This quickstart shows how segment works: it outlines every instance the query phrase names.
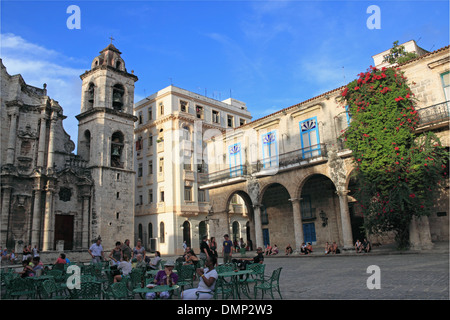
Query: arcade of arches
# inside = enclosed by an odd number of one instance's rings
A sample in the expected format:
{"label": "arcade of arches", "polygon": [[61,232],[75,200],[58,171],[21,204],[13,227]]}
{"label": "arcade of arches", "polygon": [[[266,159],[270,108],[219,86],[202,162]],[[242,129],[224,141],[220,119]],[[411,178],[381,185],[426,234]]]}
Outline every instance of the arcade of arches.
{"label": "arcade of arches", "polygon": [[[345,187],[338,188],[328,175],[312,169],[299,171],[280,173],[275,175],[210,189],[210,197],[214,200],[210,222],[210,234],[222,236],[227,233],[232,235],[232,241],[239,236],[247,243],[251,242],[253,249],[269,244],[276,245],[282,250],[289,244],[295,249],[299,250],[303,242],[310,242],[317,247],[323,247],[326,243],[335,241],[342,248],[351,249],[357,237],[364,237],[360,230],[363,221],[354,204],[354,199],[347,189],[354,183],[348,178]],[[243,204],[245,209],[240,211],[233,208],[232,202],[239,202]],[[237,197],[239,201],[233,200]]]}

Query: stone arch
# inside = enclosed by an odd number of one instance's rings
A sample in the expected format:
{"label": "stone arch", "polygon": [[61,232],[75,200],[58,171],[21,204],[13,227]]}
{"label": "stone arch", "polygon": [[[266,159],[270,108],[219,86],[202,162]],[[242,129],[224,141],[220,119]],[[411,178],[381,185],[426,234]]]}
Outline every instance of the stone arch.
{"label": "stone arch", "polygon": [[271,183],[266,184],[261,190],[260,201],[261,221],[263,240],[263,245],[276,245],[279,247],[286,247],[286,245],[295,242],[294,214],[291,199],[291,195],[285,185],[277,181],[271,181]]}
{"label": "stone arch", "polygon": [[123,111],[125,103],[126,91],[125,87],[121,83],[117,83],[113,85],[112,90],[112,106],[114,110],[119,111]]}
{"label": "stone arch", "polygon": [[[256,243],[255,226],[253,204],[249,194],[245,191],[241,189],[235,189],[227,194],[225,205],[225,209],[228,219],[229,224],[228,228],[231,232],[231,240],[235,240],[233,237],[233,224],[237,223],[239,226],[239,236],[237,240],[239,240],[239,238],[243,238],[245,243]],[[235,196],[239,196],[239,200],[235,203],[232,201]]]}
{"label": "stone arch", "polygon": [[311,177],[317,175],[321,175],[327,177],[333,184],[337,191],[337,187],[335,183],[331,178],[331,177],[324,173],[320,171],[310,171],[303,176],[298,184],[297,183],[295,194],[295,198],[299,199],[301,198],[302,190],[304,186]]}

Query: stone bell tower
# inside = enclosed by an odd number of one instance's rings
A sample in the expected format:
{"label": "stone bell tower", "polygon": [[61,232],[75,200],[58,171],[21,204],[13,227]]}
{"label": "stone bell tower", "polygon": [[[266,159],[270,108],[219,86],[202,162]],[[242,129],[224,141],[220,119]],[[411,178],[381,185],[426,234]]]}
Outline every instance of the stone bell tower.
{"label": "stone bell tower", "polygon": [[134,195],[135,173],[133,166],[134,123],[137,119],[133,114],[134,84],[138,79],[133,73],[128,73],[120,51],[111,43],[92,61],[91,69],[79,76],[82,80],[81,113],[75,117],[79,120],[78,141],[78,154],[87,161],[94,183],[94,195],[90,205],[89,243],[99,236],[103,239],[102,244],[105,250],[112,249],[116,241],[122,242],[126,239],[134,240]]}

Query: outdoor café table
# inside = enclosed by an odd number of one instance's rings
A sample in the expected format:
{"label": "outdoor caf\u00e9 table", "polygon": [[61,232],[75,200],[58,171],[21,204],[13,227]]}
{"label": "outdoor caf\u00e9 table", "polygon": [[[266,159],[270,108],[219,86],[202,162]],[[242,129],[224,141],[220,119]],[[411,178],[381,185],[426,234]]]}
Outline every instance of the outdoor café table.
{"label": "outdoor caf\u00e9 table", "polygon": [[[230,282],[229,282],[232,286],[233,293],[233,297],[240,299],[240,288],[243,288],[242,292],[249,298],[250,298],[249,294],[246,291],[245,281],[248,277],[251,273],[252,274],[256,273],[252,270],[236,270],[234,271],[230,271],[222,272],[218,273],[218,276],[222,278],[231,278]],[[246,276],[244,280],[244,281],[240,282],[239,280],[241,275]]]}
{"label": "outdoor caf\u00e9 table", "polygon": [[180,287],[177,285],[171,285],[173,286],[165,285],[156,285],[150,288],[146,286],[146,287],[141,288],[137,288],[133,290],[133,293],[138,294],[140,295],[142,299],[145,299],[145,295],[148,293],[153,292],[155,293],[167,291],[172,291],[177,289]]}

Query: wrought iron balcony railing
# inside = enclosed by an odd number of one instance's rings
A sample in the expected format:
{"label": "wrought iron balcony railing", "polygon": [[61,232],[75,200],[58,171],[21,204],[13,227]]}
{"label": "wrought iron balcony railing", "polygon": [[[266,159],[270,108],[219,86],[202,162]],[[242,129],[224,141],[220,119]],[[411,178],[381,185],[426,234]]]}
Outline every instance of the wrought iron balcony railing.
{"label": "wrought iron balcony railing", "polygon": [[444,102],[419,109],[417,109],[419,117],[419,124],[421,127],[424,126],[436,124],[444,121],[448,121],[450,117],[450,101]]}
{"label": "wrought iron balcony railing", "polygon": [[235,178],[242,177],[247,174],[247,166],[245,165],[240,165],[238,166],[230,167],[230,168],[214,172],[208,174],[206,179],[206,176],[204,180],[203,180],[205,184],[213,183],[222,181]]}

